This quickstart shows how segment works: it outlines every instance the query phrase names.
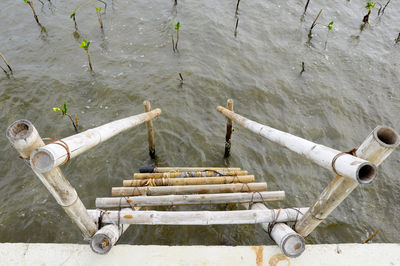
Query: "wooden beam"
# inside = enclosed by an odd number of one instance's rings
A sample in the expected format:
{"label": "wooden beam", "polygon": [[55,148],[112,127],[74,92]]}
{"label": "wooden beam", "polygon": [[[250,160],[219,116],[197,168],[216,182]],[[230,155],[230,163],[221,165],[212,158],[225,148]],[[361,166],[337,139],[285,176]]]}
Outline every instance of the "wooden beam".
{"label": "wooden beam", "polygon": [[[155,158],[155,149],[154,132],[152,120],[148,120],[147,122],[146,120],[146,125],[148,133],[149,152],[150,157],[153,159]],[[150,102],[146,100],[146,101],[143,102],[145,108],[145,112],[149,112],[151,111],[151,107]]]}
{"label": "wooden beam", "polygon": [[133,177],[135,178],[133,179],[139,179],[160,178],[175,178],[196,177],[202,177],[223,176],[233,176],[246,175],[249,173],[246,171],[201,171],[185,172],[179,171],[181,172],[174,172],[152,173],[134,173]]}

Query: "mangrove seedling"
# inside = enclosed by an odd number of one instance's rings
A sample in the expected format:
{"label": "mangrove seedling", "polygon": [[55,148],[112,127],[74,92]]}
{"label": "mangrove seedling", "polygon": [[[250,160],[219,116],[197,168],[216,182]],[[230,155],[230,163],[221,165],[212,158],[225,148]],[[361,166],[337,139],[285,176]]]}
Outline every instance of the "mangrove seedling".
{"label": "mangrove seedling", "polygon": [[307,0],[304,10],[302,17],[304,17],[306,13],[310,0]]}
{"label": "mangrove seedling", "polygon": [[302,71],[301,69],[300,75],[302,75],[302,74],[305,70],[305,64],[303,61],[301,65],[302,67]]}
{"label": "mangrove seedling", "polygon": [[383,15],[386,8],[390,2],[392,0],[388,0],[384,7],[382,9],[382,5],[378,11],[378,17],[381,13]]}
{"label": "mangrove seedling", "polygon": [[318,14],[314,21],[313,22],[310,28],[308,35],[309,40],[311,40],[312,36],[312,30],[315,26],[317,21],[320,16],[321,12],[322,14],[322,9],[321,9]]}
{"label": "mangrove seedling", "polygon": [[72,10],[71,14],[70,15],[70,19],[73,19],[75,28],[76,32],[78,29],[76,21],[76,17],[75,14],[76,16],[75,10]]}
{"label": "mangrove seedling", "polygon": [[91,61],[91,57],[89,51],[90,41],[87,41],[87,40],[85,37],[82,42],[79,46],[85,50],[88,56],[88,59],[91,72],[93,72],[93,66]]}
{"label": "mangrove seedling", "polygon": [[237,17],[235,27],[234,33],[234,37],[238,36],[237,35],[237,30],[239,21],[239,17]]}
{"label": "mangrove seedling", "polygon": [[399,32],[397,39],[395,41],[396,44],[400,42],[400,34]]}
{"label": "mangrove seedling", "polygon": [[236,9],[235,13],[237,16],[239,7],[240,1],[241,0],[237,0]]}
{"label": "mangrove seedling", "polygon": [[33,1],[28,0],[24,0],[24,2],[28,4],[31,8],[35,19],[37,23],[40,27],[43,27],[39,21],[38,17],[35,10]]}
{"label": "mangrove seedling", "polygon": [[174,27],[176,31],[176,42],[174,42],[174,39],[172,35],[172,37],[173,51],[176,52],[178,51],[178,47],[179,35],[180,26],[180,22],[178,21],[177,23],[173,22]]}
{"label": "mangrove seedling", "polygon": [[[13,71],[11,67],[8,63],[6,59],[5,58],[1,52],[0,55],[0,56],[3,60],[9,70],[10,70],[10,71],[12,75]],[[7,73],[3,68],[2,68],[5,73]]]}
{"label": "mangrove seedling", "polygon": [[52,107],[53,111],[61,113],[63,117],[66,116],[69,118],[76,132],[77,134],[78,132],[78,120],[76,112],[73,120],[71,116],[67,111],[67,104],[65,103],[59,107]]}
{"label": "mangrove seedling", "polygon": [[326,50],[328,38],[329,36],[329,32],[333,30],[333,27],[334,21],[332,21],[327,25],[328,31],[327,36],[325,44],[325,48],[324,49]]}
{"label": "mangrove seedling", "polygon": [[101,29],[103,29],[103,23],[101,17],[101,7],[97,7],[99,8],[96,8],[96,11],[98,19],[100,26]]}
{"label": "mangrove seedling", "polygon": [[364,26],[367,22],[369,25],[369,17],[375,4],[374,2],[368,2],[365,7],[367,9],[368,13],[363,17],[363,20]]}
{"label": "mangrove seedling", "polygon": [[74,10],[73,9],[71,15],[70,13],[70,18],[73,19],[75,27],[76,31],[77,30],[76,15],[80,9],[96,1],[98,1],[104,4],[106,10],[107,4],[107,3],[102,0],[90,0],[88,1],[87,1]]}

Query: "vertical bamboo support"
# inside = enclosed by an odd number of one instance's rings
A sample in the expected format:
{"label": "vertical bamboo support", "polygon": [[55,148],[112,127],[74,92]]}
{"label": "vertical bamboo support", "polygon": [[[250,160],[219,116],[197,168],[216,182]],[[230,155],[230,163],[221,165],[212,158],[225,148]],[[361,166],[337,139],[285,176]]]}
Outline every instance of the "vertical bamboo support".
{"label": "vertical bamboo support", "polygon": [[[233,130],[232,121],[230,118],[227,118],[227,128],[225,140],[225,150],[224,157],[227,158],[228,158],[230,154],[231,142],[231,138]],[[228,99],[227,102],[227,109],[233,112],[233,101],[232,99]],[[238,2],[239,4],[239,1]]]}
{"label": "vertical bamboo support", "polygon": [[[358,182],[352,179],[338,175],[337,175],[321,194],[318,199],[297,223],[295,229],[299,234],[305,237],[311,233],[358,185]],[[400,143],[400,137],[393,129],[386,127],[379,126],[375,128],[361,145],[356,152],[356,156],[366,160],[370,161],[378,166],[383,162]]]}
{"label": "vertical bamboo support", "polygon": [[[297,233],[285,223],[276,223],[274,226],[269,223],[262,223],[261,225],[265,232],[269,233],[271,237],[277,244],[285,255],[292,258],[300,256],[304,252],[305,248],[305,241],[303,237]],[[256,203],[251,206],[251,210],[269,210],[264,204],[260,203]],[[298,216],[301,217],[301,215]]]}
{"label": "vertical bamboo support", "polygon": [[[148,131],[148,136],[149,150],[149,154],[152,159],[156,158],[155,157],[155,149],[154,132],[153,127],[152,120],[150,120],[146,122],[146,126]],[[149,112],[151,111],[151,107],[150,102],[146,100],[146,101],[143,102],[145,108],[145,112]]]}
{"label": "vertical bamboo support", "polygon": [[[38,177],[71,219],[79,228],[85,238],[89,238],[97,231],[97,227],[93,220],[89,215],[85,207],[78,196],[76,191],[65,177],[60,169],[57,167],[45,173],[34,172]],[[32,123],[26,120],[18,120],[9,126],[7,130],[6,135],[12,145],[18,152],[21,158],[29,162],[29,158],[32,151],[45,145]]]}

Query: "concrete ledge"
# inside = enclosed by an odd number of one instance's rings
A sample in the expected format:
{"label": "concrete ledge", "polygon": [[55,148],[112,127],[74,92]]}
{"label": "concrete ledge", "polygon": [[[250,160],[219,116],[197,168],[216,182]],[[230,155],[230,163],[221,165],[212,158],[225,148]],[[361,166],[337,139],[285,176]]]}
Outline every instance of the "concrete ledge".
{"label": "concrete ledge", "polygon": [[235,247],[227,246],[147,246],[117,245],[106,255],[98,255],[92,252],[89,245],[67,244],[37,244],[15,243],[1,243],[0,248],[0,265],[104,265],[230,265],[256,265],[279,266],[288,265],[293,266],[300,265],[315,266],[328,265],[358,265],[363,266],[374,265],[400,265],[400,244],[342,244],[320,245],[307,245],[305,251],[299,258],[291,259],[284,256],[276,246],[239,246]]}

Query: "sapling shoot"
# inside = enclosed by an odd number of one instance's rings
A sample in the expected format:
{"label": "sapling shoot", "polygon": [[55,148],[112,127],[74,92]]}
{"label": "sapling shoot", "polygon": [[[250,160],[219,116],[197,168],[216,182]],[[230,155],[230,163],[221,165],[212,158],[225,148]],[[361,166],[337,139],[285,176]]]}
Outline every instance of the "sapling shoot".
{"label": "sapling shoot", "polygon": [[240,1],[241,0],[237,0],[237,2],[235,14],[236,14],[237,16],[239,7]]}
{"label": "sapling shoot", "polygon": [[397,39],[395,41],[396,44],[400,42],[400,34],[399,32]]}
{"label": "sapling shoot", "polygon": [[93,68],[91,60],[91,57],[89,51],[90,41],[87,41],[87,40],[85,37],[82,42],[79,46],[85,50],[88,56],[89,65],[91,73],[92,71],[93,73]]}
{"label": "sapling shoot", "polygon": [[317,21],[320,16],[321,12],[322,14],[322,9],[321,9],[318,14],[314,21],[313,22],[310,28],[308,35],[309,41],[312,37],[312,30],[315,26]]}
{"label": "sapling shoot", "polygon": [[302,69],[300,73],[300,76],[305,70],[305,64],[306,63],[302,62]]}
{"label": "sapling shoot", "polygon": [[180,26],[180,22],[178,21],[177,23],[173,22],[174,27],[176,31],[176,42],[174,42],[174,38],[172,36],[172,40],[173,48],[174,52],[177,52],[178,50],[179,33]]}
{"label": "sapling shoot", "polygon": [[37,23],[40,27],[43,27],[39,21],[38,17],[35,10],[33,1],[28,0],[24,0],[24,2],[28,4],[31,8],[35,19]]}
{"label": "sapling shoot", "polygon": [[307,10],[310,0],[307,0],[304,10],[304,11],[301,18],[303,20]]}
{"label": "sapling shoot", "polygon": [[101,17],[101,7],[97,7],[99,8],[96,8],[96,11],[98,19],[100,26],[101,29],[103,29],[103,23]]}
{"label": "sapling shoot", "polygon": [[237,35],[237,30],[239,21],[239,17],[237,17],[235,27],[234,33],[234,37],[238,36]]}
{"label": "sapling shoot", "polygon": [[374,2],[368,2],[365,7],[367,9],[368,13],[363,17],[363,20],[364,26],[367,22],[369,25],[370,21],[369,23],[369,17],[375,4]]}
{"label": "sapling shoot", "polygon": [[107,3],[102,0],[90,0],[84,3],[74,10],[73,9],[71,15],[70,13],[70,18],[73,19],[75,27],[76,31],[77,30],[76,15],[80,9],[96,1],[98,1],[104,4],[105,8],[106,11]]}
{"label": "sapling shoot", "polygon": [[63,117],[66,116],[69,118],[77,134],[78,132],[78,120],[76,112],[73,120],[71,116],[67,111],[67,104],[65,103],[59,107],[53,107],[53,111],[57,112],[61,112],[61,113]]}
{"label": "sapling shoot", "polygon": [[326,51],[328,38],[329,36],[329,32],[333,30],[333,27],[334,21],[331,21],[327,26],[328,30],[327,37],[325,44],[325,48],[324,48]]}
{"label": "sapling shoot", "polygon": [[386,8],[390,2],[392,0],[388,0],[384,7],[383,8],[381,7],[378,12],[378,17],[380,14],[381,13],[383,15]]}
{"label": "sapling shoot", "polygon": [[78,29],[76,21],[76,17],[75,14],[76,16],[75,10],[72,10],[71,15],[70,13],[70,18],[73,19],[75,28],[76,32]]}
{"label": "sapling shoot", "polygon": [[13,71],[11,67],[8,63],[6,59],[5,58],[1,52],[0,55],[0,56],[3,60],[9,70],[10,70],[10,71],[12,75]]}
{"label": "sapling shoot", "polygon": [[179,79],[181,84],[182,84],[184,80],[182,74],[181,73],[177,73],[179,74]]}

